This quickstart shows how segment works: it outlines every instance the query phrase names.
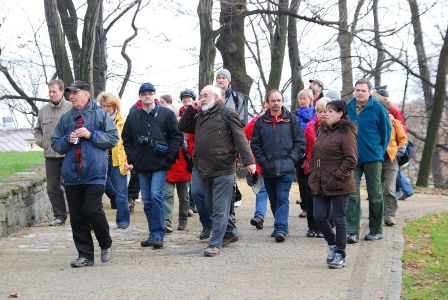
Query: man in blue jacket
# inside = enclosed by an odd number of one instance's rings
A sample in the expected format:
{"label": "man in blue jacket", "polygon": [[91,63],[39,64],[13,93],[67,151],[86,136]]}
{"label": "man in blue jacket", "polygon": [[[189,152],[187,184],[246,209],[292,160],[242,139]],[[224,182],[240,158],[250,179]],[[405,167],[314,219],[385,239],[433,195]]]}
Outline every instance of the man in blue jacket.
{"label": "man in blue jacket", "polygon": [[138,174],[144,207],[144,211],[147,219],[149,231],[149,238],[141,242],[141,247],[153,247],[153,249],[158,249],[163,247],[163,241],[165,233],[164,224],[164,204],[163,189],[165,184],[166,174],[178,156],[179,150],[183,142],[183,136],[177,127],[178,123],[174,112],[167,108],[162,106],[155,102],[156,98],[155,89],[152,83],[143,83],[139,90],[139,96],[142,104],[142,108],[134,111],[129,114],[123,128],[122,135],[123,143],[127,157],[129,163]]}
{"label": "man in blue jacket", "polygon": [[347,242],[353,244],[359,241],[360,216],[361,212],[360,203],[360,183],[362,175],[365,174],[369,203],[369,228],[370,232],[364,237],[365,240],[370,241],[382,239],[383,197],[381,180],[382,164],[387,147],[390,141],[391,131],[391,126],[387,111],[381,103],[371,96],[371,92],[372,84],[366,79],[360,79],[356,82],[354,91],[355,96],[348,104],[348,116],[357,126],[358,160],[358,164],[355,170],[355,178],[356,192],[350,195],[347,211]]}
{"label": "man in blue jacket", "polygon": [[69,99],[72,104],[72,109],[64,114],[62,116],[52,135],[52,148],[57,152],[65,155],[61,170],[70,212],[70,219],[74,242],[80,256],[71,263],[71,267],[79,267],[90,266],[94,264],[94,248],[91,233],[92,228],[101,248],[101,262],[108,262],[111,258],[111,246],[112,242],[109,232],[109,226],[102,207],[102,198],[105,188],[108,163],[106,151],[114,147],[119,141],[118,133],[113,121],[103,109],[90,99],[90,88],[88,84],[82,81],[76,81],[64,90],[69,94]]}

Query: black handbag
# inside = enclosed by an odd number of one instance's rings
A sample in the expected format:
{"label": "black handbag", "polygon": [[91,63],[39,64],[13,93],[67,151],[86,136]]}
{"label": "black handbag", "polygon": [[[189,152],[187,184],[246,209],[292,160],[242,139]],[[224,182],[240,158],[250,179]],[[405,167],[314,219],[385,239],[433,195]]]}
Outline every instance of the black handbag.
{"label": "black handbag", "polygon": [[187,169],[191,174],[193,167],[193,161],[191,156],[187,151],[185,147],[181,147],[184,158],[187,163]]}

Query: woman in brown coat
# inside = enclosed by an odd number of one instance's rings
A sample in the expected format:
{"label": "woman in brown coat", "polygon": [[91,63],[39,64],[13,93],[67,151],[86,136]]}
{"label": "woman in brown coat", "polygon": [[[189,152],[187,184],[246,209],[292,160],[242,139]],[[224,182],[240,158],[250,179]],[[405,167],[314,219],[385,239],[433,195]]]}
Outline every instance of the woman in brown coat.
{"label": "woman in brown coat", "polygon": [[[310,171],[309,184],[313,197],[314,211],[313,209],[314,217],[329,246],[329,254],[327,258],[327,263],[329,268],[341,268],[345,266],[346,228],[346,212],[349,195],[355,191],[354,172],[357,162],[357,146],[356,129],[353,123],[347,119],[347,106],[344,101],[336,100],[327,104],[326,109],[326,120],[320,127],[314,147],[312,157],[310,163]],[[332,210],[332,215],[336,230],[336,234],[332,231],[328,218],[331,208]]]}

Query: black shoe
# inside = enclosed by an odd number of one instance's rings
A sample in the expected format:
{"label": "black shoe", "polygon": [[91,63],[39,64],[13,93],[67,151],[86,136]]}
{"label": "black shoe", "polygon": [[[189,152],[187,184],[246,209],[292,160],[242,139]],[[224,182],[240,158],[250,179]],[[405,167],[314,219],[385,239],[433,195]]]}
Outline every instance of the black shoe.
{"label": "black shoe", "polygon": [[350,244],[354,244],[359,242],[359,236],[356,234],[347,234],[347,243]]}
{"label": "black shoe", "polygon": [[204,240],[209,238],[211,234],[211,228],[203,228],[203,229],[200,234],[199,237],[200,240]]}
{"label": "black shoe", "polygon": [[324,236],[322,232],[318,231],[317,230],[315,237],[318,238],[324,238]]}
{"label": "black shoe", "polygon": [[306,234],[307,237],[315,237],[316,235],[316,234],[315,230],[311,229],[309,229]]}
{"label": "black shoe", "polygon": [[102,249],[101,252],[101,262],[105,263],[110,261],[111,259],[112,254],[111,247],[110,247],[106,249]]}
{"label": "black shoe", "polygon": [[151,245],[154,249],[158,249],[163,247],[163,239],[158,238],[154,238],[150,237],[146,240],[141,242],[141,246],[144,247],[151,247]]}
{"label": "black shoe", "polygon": [[329,245],[329,252],[326,259],[327,264],[331,262],[334,259],[336,251],[336,245]]}
{"label": "black shoe", "polygon": [[285,235],[282,233],[276,233],[275,236],[275,241],[278,243],[284,242],[285,240]]}
{"label": "black shoe", "polygon": [[239,241],[239,236],[235,235],[231,233],[226,233],[224,236],[222,243],[223,248],[225,246],[226,246],[231,243],[235,243],[235,242]]}
{"label": "black shoe", "polygon": [[274,231],[273,231],[270,236],[271,237],[275,237],[276,236],[276,232]]}
{"label": "black shoe", "polygon": [[91,266],[94,264],[94,261],[83,257],[78,257],[77,259],[71,262],[71,267],[78,268],[78,267]]}
{"label": "black shoe", "polygon": [[263,223],[264,223],[263,219],[262,219],[258,217],[255,217],[250,220],[250,224],[254,226],[258,229],[263,229]]}
{"label": "black shoe", "polygon": [[328,263],[328,267],[331,269],[339,269],[345,267],[345,259],[342,254],[336,252],[333,259],[329,262]]}
{"label": "black shoe", "polygon": [[383,239],[383,234],[379,233],[375,234],[370,233],[368,234],[364,237],[364,240],[369,241],[378,240]]}

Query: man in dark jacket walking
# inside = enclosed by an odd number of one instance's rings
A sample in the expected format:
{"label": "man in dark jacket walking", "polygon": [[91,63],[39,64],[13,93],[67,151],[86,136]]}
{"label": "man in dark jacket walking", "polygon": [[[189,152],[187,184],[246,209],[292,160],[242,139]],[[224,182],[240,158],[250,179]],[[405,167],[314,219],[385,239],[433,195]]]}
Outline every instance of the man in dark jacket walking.
{"label": "man in dark jacket walking", "polygon": [[238,116],[235,111],[224,107],[220,89],[209,85],[202,89],[199,100],[195,101],[188,107],[179,123],[179,129],[184,132],[195,134],[195,148],[193,156],[194,167],[197,169],[203,184],[206,205],[212,220],[212,235],[209,241],[209,245],[203,254],[207,256],[214,256],[219,253],[221,247],[229,243],[235,242],[240,238],[235,225],[229,213],[232,199],[232,193],[235,177],[237,152],[240,154],[241,161],[251,174],[255,173],[256,169],[255,163]]}
{"label": "man in dark jacket walking", "polygon": [[301,127],[296,116],[288,111],[283,105],[283,95],[277,90],[272,90],[266,94],[266,102],[269,108],[256,122],[253,133],[251,143],[251,147],[256,159],[257,163],[261,165],[266,188],[275,220],[273,236],[276,242],[283,242],[288,232],[289,200],[289,193],[295,172],[295,167],[303,157],[305,152],[306,144]]}
{"label": "man in dark jacket walking", "polygon": [[140,88],[139,95],[142,102],[142,109],[136,110],[128,116],[123,128],[122,135],[123,143],[129,164],[138,172],[140,185],[144,207],[144,211],[147,219],[149,231],[149,236],[147,240],[141,242],[141,247],[147,247],[152,246],[154,249],[163,248],[163,240],[165,232],[164,227],[164,205],[163,190],[167,171],[175,161],[183,141],[182,133],[177,128],[177,119],[173,111],[156,103],[155,88],[151,83],[143,83]]}
{"label": "man in dark jacket walking", "polygon": [[79,254],[78,258],[71,263],[71,267],[79,267],[90,266],[94,264],[94,247],[91,234],[92,228],[101,248],[101,262],[108,262],[111,258],[111,246],[112,242],[109,232],[109,227],[102,206],[102,197],[105,189],[108,163],[106,151],[112,148],[117,144],[119,139],[117,130],[113,121],[103,109],[90,99],[90,88],[88,84],[82,81],[76,81],[64,90],[69,94],[69,99],[72,104],[73,108],[62,116],[52,135],[52,147],[54,151],[65,155],[61,170],[70,212],[70,220],[74,242]]}

